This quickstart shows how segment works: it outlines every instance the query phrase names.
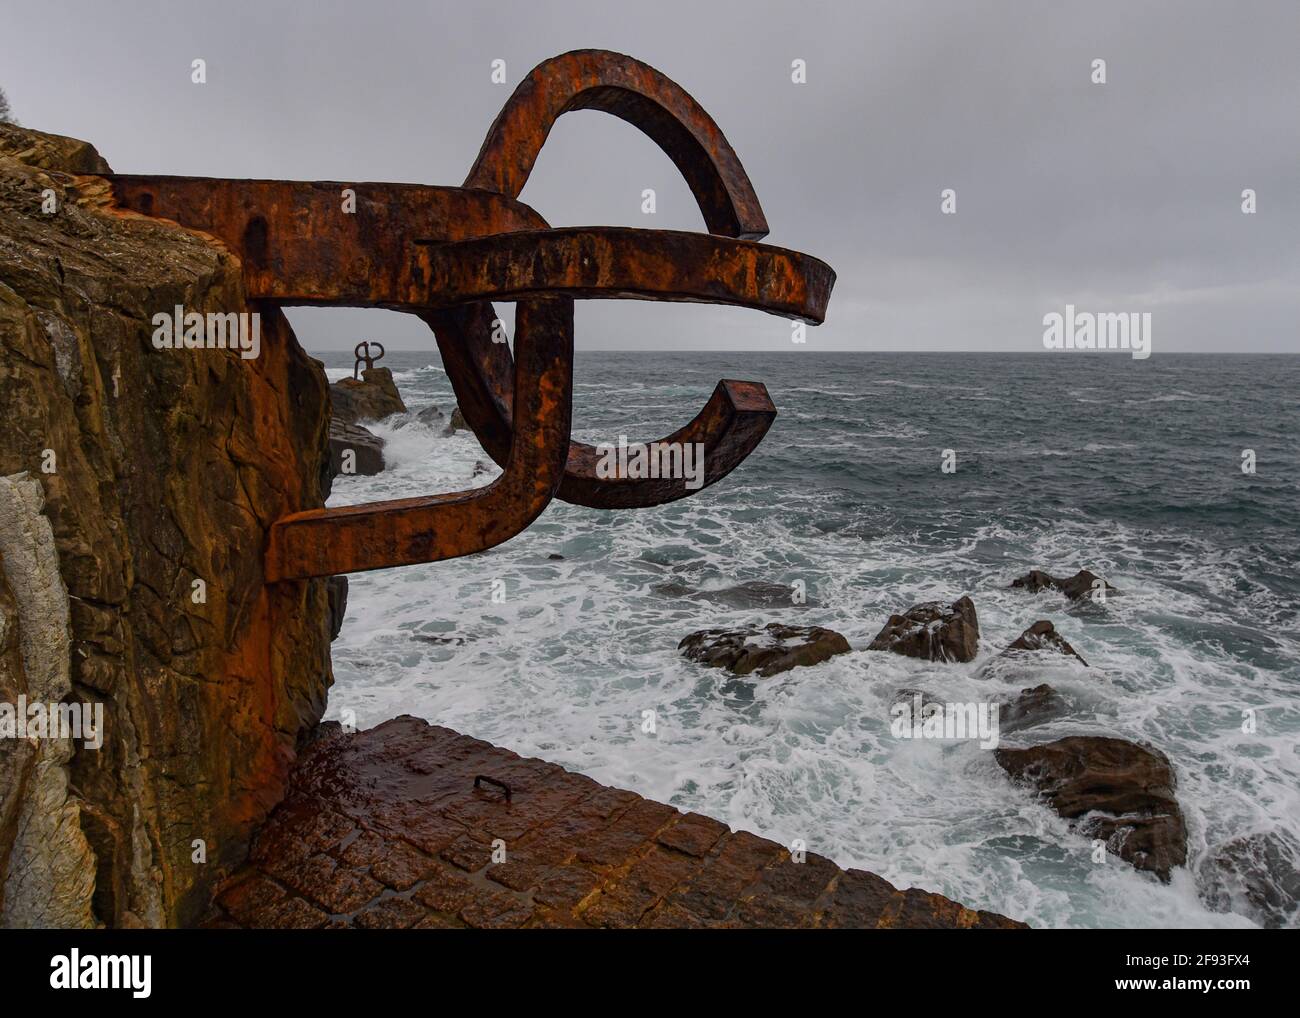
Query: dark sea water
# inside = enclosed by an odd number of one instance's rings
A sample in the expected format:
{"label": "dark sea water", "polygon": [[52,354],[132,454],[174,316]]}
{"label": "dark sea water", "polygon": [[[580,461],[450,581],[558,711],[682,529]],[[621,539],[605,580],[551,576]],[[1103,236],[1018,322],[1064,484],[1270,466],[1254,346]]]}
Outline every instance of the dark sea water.
{"label": "dark sea water", "polygon": [[[1214,899],[1211,859],[1227,840],[1254,833],[1300,836],[1300,427],[1300,357],[1044,354],[1035,355],[587,353],[577,356],[575,436],[590,443],[659,438],[694,416],[721,377],[765,381],[780,414],[760,449],[728,478],[693,498],[650,510],[604,512],[554,503],[528,532],[482,556],[353,577],[348,618],[336,647],[331,715],[350,709],[363,727],[405,711],[790,844],[795,838],[836,861],[1045,926],[1248,926],[1261,918],[1239,894]],[[1066,715],[1002,738],[1006,746],[1048,741],[1070,734],[1119,735],[1158,747],[1172,759],[1189,831],[1189,863],[1165,886],[1114,858],[1094,863],[1089,841],[1007,779],[988,751],[972,743],[897,740],[889,732],[889,709],[898,688],[921,688],[946,701],[1004,700],[1047,680],[1068,698]],[[701,627],[776,620],[825,625],[845,633],[856,652],[739,688],[677,654],[680,637]],[[378,477],[339,479],[331,505],[486,484],[497,471],[471,479],[482,453],[472,436],[391,422],[373,427],[388,439],[389,470]],[[863,650],[892,611],[965,593],[975,600],[982,628],[981,655],[971,664],[934,664]],[[1055,661],[981,677],[986,662],[1038,618],[1050,619],[1093,667]],[[1035,567],[1066,575],[1086,566],[1125,593],[1103,605],[1007,589],[1011,580]],[[390,353],[387,359],[412,410],[455,403],[434,351]],[[753,581],[787,585],[804,580],[808,605],[725,593]],[[350,356],[325,357],[332,379],[351,372]],[[642,733],[643,710],[657,711],[657,733]],[[1243,473],[1243,450],[1255,451],[1255,474]],[[946,449],[956,453],[955,473],[940,470]],[[492,601],[492,580],[504,581],[505,602]],[[1243,712],[1254,711],[1256,731],[1242,732]]]}

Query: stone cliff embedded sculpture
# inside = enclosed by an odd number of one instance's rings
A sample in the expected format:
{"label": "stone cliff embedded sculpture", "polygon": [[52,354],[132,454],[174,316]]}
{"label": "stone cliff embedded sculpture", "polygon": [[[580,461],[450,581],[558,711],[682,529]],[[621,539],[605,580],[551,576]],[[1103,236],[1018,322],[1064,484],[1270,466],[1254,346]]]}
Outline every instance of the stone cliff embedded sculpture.
{"label": "stone cliff embedded sculpture", "polygon": [[[497,118],[463,187],[115,175],[109,178],[121,206],[214,234],[240,256],[249,299],[279,306],[322,305],[380,307],[418,314],[432,329],[466,422],[504,472],[492,485],[467,491],[289,514],[272,525],[265,570],[270,582],[440,560],[491,548],[525,529],[553,498],[596,508],[646,507],[681,498],[724,477],[759,444],[777,413],[762,383],[722,380],[696,418],[660,442],[702,445],[706,464],[702,485],[679,477],[607,476],[593,447],[570,441],[574,299],[621,298],[717,303],[748,307],[815,324],[822,322],[835,275],[828,265],[808,255],[755,243],[769,231],[757,197],[736,155],[711,118],[684,90],[652,68],[624,55],[583,49],[544,61],[522,81]],[[599,109],[635,125],[659,145],[682,172],[704,215],[709,234],[605,227],[554,229],[517,197],[556,118],[574,109]],[[500,337],[492,299],[518,301],[514,355]]]}

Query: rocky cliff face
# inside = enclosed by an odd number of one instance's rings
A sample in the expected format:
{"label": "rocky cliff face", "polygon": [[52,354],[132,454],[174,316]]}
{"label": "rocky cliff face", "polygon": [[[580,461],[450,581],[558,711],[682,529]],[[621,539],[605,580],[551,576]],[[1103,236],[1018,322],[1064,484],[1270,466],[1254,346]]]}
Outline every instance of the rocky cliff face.
{"label": "rocky cliff face", "polygon": [[[246,306],[238,261],[208,236],[114,209],[101,157],[87,144],[0,124],[0,654],[0,926],[181,925],[197,919],[223,871],[244,859],[252,830],[281,798],[299,737],[320,718],[330,680],[327,589],[322,581],[264,586],[260,562],[266,531],[279,515],[320,505],[328,411],[324,373],[302,350],[278,310]],[[234,349],[154,349],[152,316],[179,304],[187,311],[261,312],[261,356],[244,361]],[[3,705],[40,702],[102,704],[101,729],[83,738],[5,736]]]}

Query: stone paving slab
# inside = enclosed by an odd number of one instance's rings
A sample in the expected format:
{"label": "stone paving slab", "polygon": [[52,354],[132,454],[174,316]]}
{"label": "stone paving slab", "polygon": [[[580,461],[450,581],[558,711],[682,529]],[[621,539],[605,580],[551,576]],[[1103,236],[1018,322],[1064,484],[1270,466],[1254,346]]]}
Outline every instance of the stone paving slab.
{"label": "stone paving slab", "polygon": [[[412,717],[399,717],[366,732],[327,735],[305,750],[294,772],[289,795],[260,830],[246,865],[220,886],[204,926],[251,928],[1010,928],[1024,925],[917,889],[901,890],[866,870],[844,870],[811,852],[799,863],[779,844],[614,788],[540,760],[527,758]],[[487,781],[474,782],[479,775],[506,784],[511,795]]]}

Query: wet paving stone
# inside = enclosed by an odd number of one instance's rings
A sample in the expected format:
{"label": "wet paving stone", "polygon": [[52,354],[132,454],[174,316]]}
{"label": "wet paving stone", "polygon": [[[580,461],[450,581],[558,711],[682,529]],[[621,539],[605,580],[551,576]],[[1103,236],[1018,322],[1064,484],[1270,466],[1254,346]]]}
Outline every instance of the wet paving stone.
{"label": "wet paving stone", "polygon": [[[203,926],[248,928],[493,929],[532,928],[984,928],[1022,925],[921,890],[900,890],[872,873],[842,869],[811,852],[799,863],[779,844],[623,791],[410,717],[400,717],[365,732],[335,735],[310,744],[295,768],[289,794],[259,832],[247,862],[219,888]],[[500,787],[480,776],[508,785],[509,800]]]}

